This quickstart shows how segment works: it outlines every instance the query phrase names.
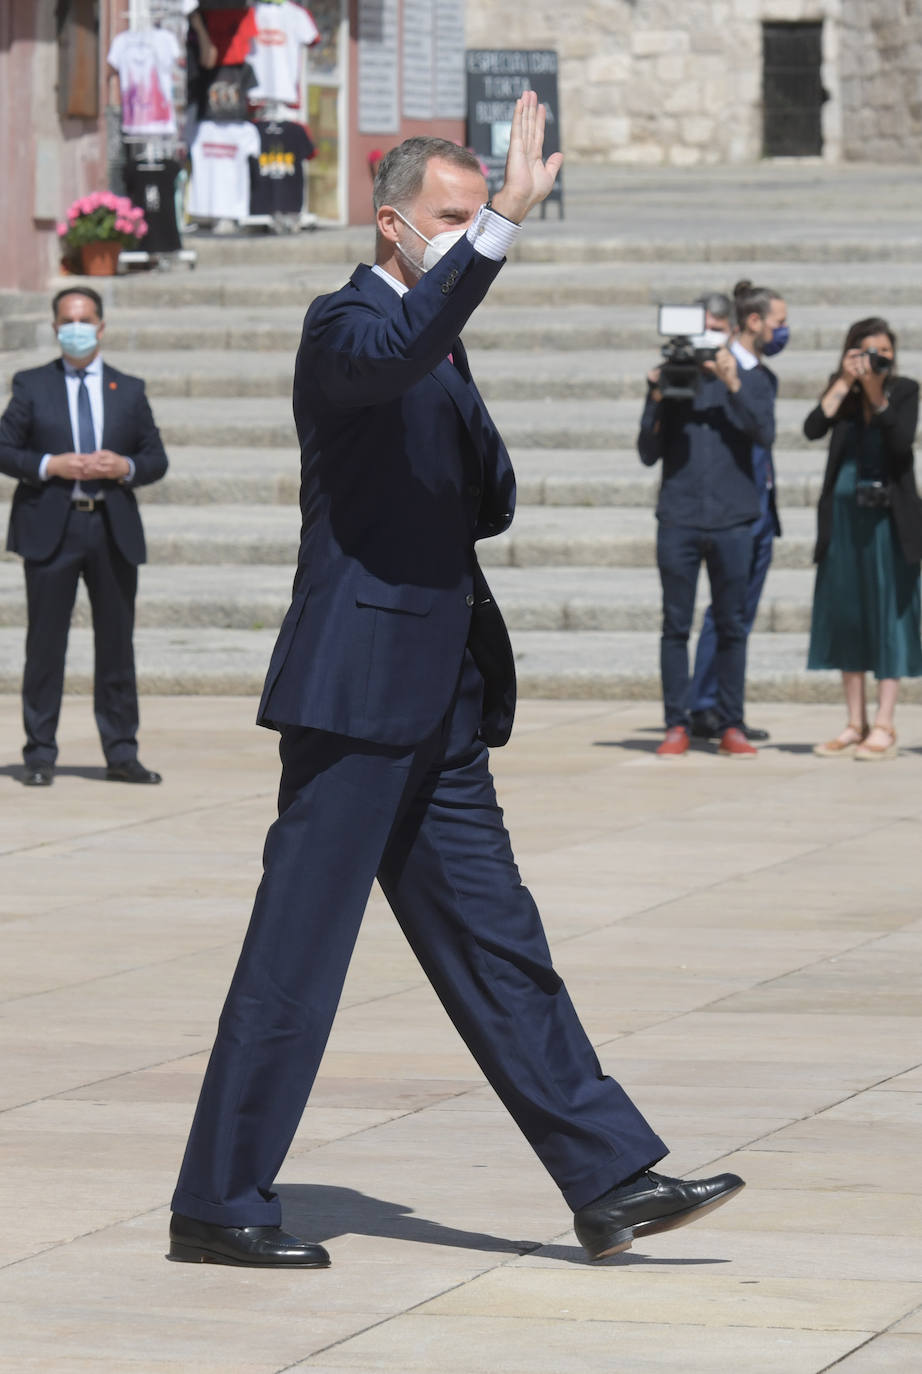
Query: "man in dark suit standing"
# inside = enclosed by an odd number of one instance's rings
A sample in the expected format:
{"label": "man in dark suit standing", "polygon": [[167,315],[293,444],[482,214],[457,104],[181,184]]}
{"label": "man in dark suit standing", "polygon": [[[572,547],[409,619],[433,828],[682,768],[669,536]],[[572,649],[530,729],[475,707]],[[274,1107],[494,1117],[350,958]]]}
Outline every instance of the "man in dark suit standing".
{"label": "man in dark suit standing", "polygon": [[172,1206],[170,1255],[180,1261],[321,1268],[330,1262],[325,1249],[282,1232],[274,1180],[298,1125],[324,1049],[372,883],[376,877],[437,994],[489,1080],[573,1209],[578,1236],[594,1259],[626,1249],[637,1236],[692,1221],[743,1187],[734,1174],[697,1182],[667,1179],[648,1171],[667,1149],[617,1083],[605,1076],[552,963],[537,910],[517,871],[489,772],[488,748],[509,738],[516,694],[509,639],[474,555],[475,539],[505,530],[512,518],[515,486],[508,454],[471,378],[459,333],[497,275],[528,211],[549,194],[561,159],[542,160],[544,113],[529,91],[516,105],[504,184],[489,205],[479,164],[470,153],[440,139],[412,138],[386,154],[375,179],[377,262],[308,309],[295,371],[294,410],[302,450],[302,539],[293,597],[269,667],[259,720],[280,730],[280,815],[267,836],[263,878],[208,1066]]}
{"label": "man in dark suit standing", "polygon": [[100,352],[104,328],[102,299],[90,288],[74,285],[57,294],[51,306],[62,358],[14,376],[11,400],[0,421],[0,471],[19,480],[12,502],[7,547],[24,559],[28,617],[23,693],[25,785],[48,786],[53,782],[68,633],[80,576],[85,581],[92,609],[95,645],[94,709],[110,780],[145,784],[160,783],[160,775],[145,768],[137,758],[138,705],[132,640],[138,565],[146,559],[144,536],[133,488],[160,479],[167,470],[167,458],[141,382],[104,364]]}

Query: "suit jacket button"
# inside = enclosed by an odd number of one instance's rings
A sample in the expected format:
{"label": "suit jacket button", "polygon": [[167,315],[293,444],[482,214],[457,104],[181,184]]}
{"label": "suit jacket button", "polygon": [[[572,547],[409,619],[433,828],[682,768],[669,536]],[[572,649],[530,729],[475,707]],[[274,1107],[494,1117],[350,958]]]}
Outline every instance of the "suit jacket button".
{"label": "suit jacket button", "polygon": [[473,593],[468,593],[465,599],[467,607],[473,607],[475,599]]}
{"label": "suit jacket button", "polygon": [[447,281],[442,283],[441,289],[441,293],[446,295],[450,293],[451,287]]}

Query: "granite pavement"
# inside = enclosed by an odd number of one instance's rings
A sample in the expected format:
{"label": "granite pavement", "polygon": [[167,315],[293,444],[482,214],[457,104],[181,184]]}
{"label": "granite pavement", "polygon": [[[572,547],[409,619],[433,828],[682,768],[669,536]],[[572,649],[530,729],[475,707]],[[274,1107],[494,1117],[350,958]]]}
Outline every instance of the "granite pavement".
{"label": "granite pavement", "polygon": [[885,766],[816,760],[809,747],[839,727],[839,706],[764,702],[750,713],[773,737],[754,762],[723,761],[704,746],[674,764],[654,758],[662,708],[650,701],[526,700],[510,747],[494,754],[494,770],[522,872],[542,908],[553,951],[606,1070],[619,1077],[672,1147],[665,1169],[690,1174],[736,1168],[749,1186],[733,1203],[694,1226],[649,1240],[598,1266],[585,1262],[558,1194],[492,1095],[415,964],[380,894],[373,893],[322,1072],[279,1182],[288,1226],[329,1246],[329,1272],[267,1272],[166,1262],[168,1203],[216,1019],[247,919],[278,779],[274,736],[253,726],[253,697],[144,697],[140,757],[165,775],[159,789],[106,784],[87,697],[65,698],[58,777],[48,792],[18,787],[19,700],[0,695],[0,941],[0,1184],[7,1221],[0,1236],[0,1372],[53,1374],[341,1374],[638,1374],[905,1374],[922,1367],[922,1010],[919,863],[922,810],[922,707],[900,710],[901,757]]}

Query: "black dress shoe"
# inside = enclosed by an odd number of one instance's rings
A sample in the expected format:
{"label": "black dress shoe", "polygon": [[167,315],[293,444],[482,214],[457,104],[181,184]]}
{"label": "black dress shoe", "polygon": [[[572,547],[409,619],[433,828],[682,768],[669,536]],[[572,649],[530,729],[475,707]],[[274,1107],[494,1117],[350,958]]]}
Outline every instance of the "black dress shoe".
{"label": "black dress shoe", "polygon": [[330,1265],[329,1253],[320,1245],[303,1241],[285,1232],[278,1226],[226,1227],[207,1223],[175,1213],[171,1216],[169,1259],[184,1262],[222,1264],[231,1266],[324,1268]]}
{"label": "black dress shoe", "polygon": [[53,765],[47,764],[26,766],[22,780],[24,786],[35,787],[47,787],[52,785],[54,770]]}
{"label": "black dress shoe", "polygon": [[708,740],[718,738],[722,734],[719,716],[714,709],[709,708],[704,710],[691,713],[691,735],[695,738]]}
{"label": "black dress shoe", "polygon": [[674,1229],[693,1221],[726,1202],[744,1187],[744,1181],[736,1175],[727,1173],[705,1180],[672,1179],[646,1170],[631,1184],[618,1186],[575,1213],[574,1224],[577,1237],[592,1260],[599,1260],[629,1249],[635,1238]]}
{"label": "black dress shoe", "polygon": [[159,784],[162,780],[162,776],[158,773],[144,767],[137,758],[122,764],[108,765],[106,771],[106,780],[140,784]]}
{"label": "black dress shoe", "polygon": [[739,727],[748,741],[753,742],[764,742],[770,740],[770,734],[766,730],[750,726],[744,723]]}

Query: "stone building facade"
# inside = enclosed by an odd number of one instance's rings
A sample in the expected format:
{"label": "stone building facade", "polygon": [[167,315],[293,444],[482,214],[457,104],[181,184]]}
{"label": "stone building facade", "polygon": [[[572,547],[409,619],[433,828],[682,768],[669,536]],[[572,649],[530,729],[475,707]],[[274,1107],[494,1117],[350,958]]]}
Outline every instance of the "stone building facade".
{"label": "stone building facade", "polygon": [[819,123],[817,154],[832,162],[844,159],[916,161],[922,129],[922,0],[682,0],[567,0],[531,0],[527,6],[502,5],[502,39],[497,39],[497,0],[467,0],[467,39],[470,47],[553,48],[559,53],[561,118],[566,152],[573,161],[666,165],[750,162],[766,154],[763,102],[768,27],[817,26],[820,54],[819,80],[826,97],[816,116]]}

